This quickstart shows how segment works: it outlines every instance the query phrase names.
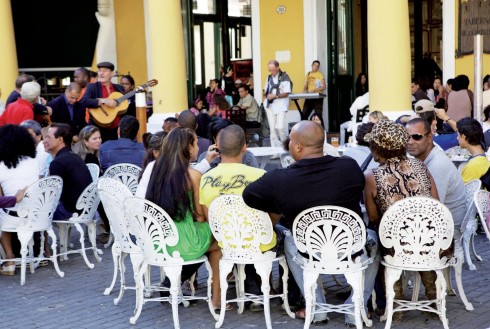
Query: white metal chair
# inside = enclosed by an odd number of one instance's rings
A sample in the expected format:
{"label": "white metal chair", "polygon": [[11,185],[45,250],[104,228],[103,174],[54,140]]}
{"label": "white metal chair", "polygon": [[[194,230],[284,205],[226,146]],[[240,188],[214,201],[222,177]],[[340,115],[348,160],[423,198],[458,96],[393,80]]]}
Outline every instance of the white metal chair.
{"label": "white metal chair", "polygon": [[485,232],[487,239],[490,240],[490,232],[488,226],[487,228],[486,219],[490,212],[490,192],[484,190],[480,190],[475,193],[474,199],[477,210],[480,218],[481,224]]}
{"label": "white metal chair", "polygon": [[121,163],[108,167],[104,173],[103,177],[117,179],[127,186],[133,195],[135,194],[138,186],[138,178],[142,168],[136,165],[128,163]]}
{"label": "white metal chair", "polygon": [[[259,245],[270,243],[273,237],[273,227],[269,216],[264,212],[248,207],[240,195],[222,195],[211,202],[208,213],[211,229],[214,236],[222,248],[222,257],[220,264],[221,310],[218,321],[214,327],[220,328],[224,320],[226,306],[227,302],[238,302],[238,314],[243,313],[245,300],[263,304],[266,323],[267,328],[271,328],[270,308],[269,299],[278,297],[282,298],[286,310],[289,316],[296,317],[290,310],[287,297],[287,290],[288,268],[284,256],[277,256],[275,251],[262,252]],[[262,282],[261,290],[264,295],[260,296],[244,293],[245,264],[253,264]],[[270,295],[269,277],[271,273],[273,261],[278,261],[284,271],[282,279],[284,289],[282,294]],[[235,273],[237,299],[226,300],[226,292],[228,288],[227,276],[232,270],[235,263],[238,269]]]}
{"label": "white metal chair", "polygon": [[[138,178],[142,169],[142,168],[136,165],[128,163],[121,163],[110,166],[104,173],[102,177],[116,179],[125,184],[134,196],[138,186]],[[103,247],[107,248],[112,244],[114,239],[112,234],[110,234],[108,242]]]}
{"label": "white metal chair", "polygon": [[92,163],[88,163],[86,164],[90,172],[92,179],[92,181],[96,181],[99,177],[100,173],[100,167],[96,164]]}
{"label": "white metal chair", "polygon": [[124,202],[125,198],[133,196],[131,192],[124,184],[119,181],[114,179],[101,177],[98,182],[99,195],[113,232],[115,238],[112,247],[112,252],[114,267],[113,278],[109,287],[104,290],[104,295],[109,295],[114,287],[118,274],[120,275],[120,286],[119,295],[114,300],[114,304],[117,305],[124,295],[124,291],[128,289],[135,290],[136,287],[126,286],[125,279],[125,270],[124,259],[129,254],[133,268],[133,274],[136,282],[138,272],[143,260],[141,248],[134,243],[131,238],[129,232],[129,225],[124,210]]}
{"label": "white metal chair", "polygon": [[465,256],[466,260],[470,270],[476,270],[476,266],[472,263],[470,252],[470,246],[476,259],[480,261],[482,260],[480,256],[476,254],[474,243],[474,238],[478,225],[476,217],[477,211],[474,199],[476,192],[480,190],[482,184],[480,180],[472,180],[465,184],[466,206],[468,208],[463,221],[460,229],[462,233],[461,241]]}
{"label": "white metal chair", "polygon": [[[437,200],[426,197],[409,197],[396,202],[386,211],[381,220],[379,230],[380,241],[385,248],[394,251],[393,255],[386,254],[381,262],[385,267],[385,279],[387,299],[385,315],[381,318],[387,322],[385,328],[391,328],[393,312],[404,311],[414,309],[422,311],[436,313],[440,318],[445,329],[449,329],[446,314],[446,283],[442,270],[449,266],[449,259],[440,256],[441,251],[449,248],[453,240],[454,226],[452,216],[448,208]],[[394,285],[404,270],[413,271],[435,271],[437,275],[436,283],[437,298],[433,300],[426,300],[415,302],[395,299]],[[437,304],[437,310],[432,307],[433,303]],[[399,305],[394,308],[394,303]]]}
{"label": "white metal chair", "polygon": [[[64,277],[64,273],[59,269],[57,261],[57,239],[52,227],[51,220],[59,202],[63,185],[62,179],[58,176],[51,176],[41,179],[29,186],[22,201],[18,204],[17,211],[19,217],[19,224],[14,230],[6,228],[0,226],[0,231],[12,232],[16,232],[21,245],[21,285],[25,285],[26,267],[27,261],[29,261],[31,273],[34,273],[36,263],[42,260],[49,260],[53,262],[56,271],[60,277]],[[44,235],[41,233],[41,245],[39,257],[34,257],[33,248],[33,232],[42,232],[46,231],[52,240],[51,248],[53,253],[51,257],[44,257]],[[2,261],[15,261],[19,259],[5,259]]]}
{"label": "white metal chair", "polygon": [[[60,252],[58,255],[62,258],[59,260],[67,260],[69,254],[78,253],[82,255],[85,262],[90,269],[94,269],[94,264],[89,261],[86,254],[87,249],[92,250],[97,263],[101,261],[99,254],[103,254],[101,250],[97,249],[96,242],[96,228],[95,215],[100,201],[97,188],[97,182],[96,180],[87,186],[78,198],[76,206],[81,212],[80,214],[75,213],[69,218],[65,220],[52,221],[59,226],[60,248]],[[70,226],[75,226],[80,235],[80,249],[68,250],[70,231]],[[85,247],[84,231],[81,224],[87,225],[88,235],[91,245],[91,247]]]}
{"label": "white metal chair", "polygon": [[[200,299],[207,300],[209,309],[214,317],[217,318],[212,305],[211,296],[212,270],[210,265],[206,256],[204,255],[197,259],[189,261],[184,261],[177,250],[171,256],[167,251],[167,246],[175,246],[179,239],[178,232],[174,222],[165,211],[155,204],[147,200],[135,197],[125,198],[124,204],[124,208],[130,224],[131,232],[136,238],[137,244],[143,251],[143,262],[139,269],[136,283],[137,307],[135,311],[134,316],[130,318],[130,323],[135,324],[141,313],[142,307],[146,302],[155,301],[167,301],[171,303],[174,323],[174,328],[180,328],[178,313],[178,304],[182,303],[186,308],[189,304],[188,300],[193,300]],[[181,289],[181,276],[182,266],[205,262],[208,273],[208,283],[207,296],[203,297],[189,296],[183,296]],[[165,297],[145,298],[143,277],[144,271],[150,266],[154,266],[163,267],[165,273],[168,277],[171,284],[169,297]],[[159,290],[168,290],[163,287]]]}
{"label": "white metal chair", "polygon": [[[373,322],[368,319],[365,311],[363,297],[364,271],[372,261],[365,253],[354,258],[351,256],[364,249],[366,241],[366,229],[363,220],[354,212],[346,208],[335,206],[317,206],[305,210],[295,217],[292,229],[293,237],[299,252],[309,255],[304,260],[303,274],[304,280],[304,291],[306,304],[305,313],[305,329],[309,327],[314,315],[318,313],[335,312],[354,315],[356,327],[362,329],[364,322],[369,328]],[[353,304],[336,305],[315,303],[315,292],[320,274],[343,274],[353,290]]]}

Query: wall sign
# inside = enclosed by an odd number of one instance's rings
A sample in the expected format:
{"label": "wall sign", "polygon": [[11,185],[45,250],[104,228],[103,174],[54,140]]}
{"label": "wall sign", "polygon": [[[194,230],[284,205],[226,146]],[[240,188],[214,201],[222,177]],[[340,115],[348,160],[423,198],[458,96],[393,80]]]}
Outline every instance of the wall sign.
{"label": "wall sign", "polygon": [[457,56],[460,57],[464,55],[473,54],[474,38],[477,34],[483,35],[483,52],[490,55],[490,0],[459,0],[459,16],[458,39],[458,43]]}

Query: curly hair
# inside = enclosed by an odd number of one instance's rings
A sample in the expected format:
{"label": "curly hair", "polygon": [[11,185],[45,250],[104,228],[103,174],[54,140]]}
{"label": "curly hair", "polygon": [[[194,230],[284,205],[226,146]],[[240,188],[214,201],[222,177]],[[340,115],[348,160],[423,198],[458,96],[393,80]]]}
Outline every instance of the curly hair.
{"label": "curly hair", "polygon": [[33,138],[26,128],[21,126],[9,124],[0,128],[0,162],[3,162],[8,169],[15,168],[24,157],[28,157],[35,158],[36,151],[35,150],[35,142]]}

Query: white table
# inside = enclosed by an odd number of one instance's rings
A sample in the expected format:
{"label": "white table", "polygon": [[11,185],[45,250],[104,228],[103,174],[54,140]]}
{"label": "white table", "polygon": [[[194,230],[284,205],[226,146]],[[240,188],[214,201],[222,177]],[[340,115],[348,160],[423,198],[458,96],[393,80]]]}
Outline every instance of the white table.
{"label": "white table", "polygon": [[257,159],[259,163],[261,169],[264,169],[268,161],[271,156],[281,154],[287,152],[281,147],[250,147],[252,148],[247,148]]}

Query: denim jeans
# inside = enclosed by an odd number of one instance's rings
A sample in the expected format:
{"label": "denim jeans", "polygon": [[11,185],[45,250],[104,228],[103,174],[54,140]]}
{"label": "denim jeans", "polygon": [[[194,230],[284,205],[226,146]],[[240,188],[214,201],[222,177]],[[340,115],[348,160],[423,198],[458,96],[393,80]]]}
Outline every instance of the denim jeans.
{"label": "denim jeans", "polygon": [[[302,266],[305,259],[298,253],[291,231],[280,225],[276,225],[275,228],[276,234],[280,234],[284,240],[284,251],[289,269],[296,281],[304,297],[303,272]],[[373,290],[380,259],[380,253],[377,247],[378,245],[378,240],[377,235],[374,231],[367,229],[367,240],[370,240],[374,241],[374,245],[371,250],[374,261],[365,269],[364,284],[364,290],[363,294],[364,300],[364,306],[367,313],[367,302]],[[317,288],[315,294],[317,303],[326,303],[326,299],[319,286]],[[327,318],[327,313],[324,313],[315,315],[314,320],[317,321],[323,320]],[[349,323],[355,323],[354,316],[346,313],[345,321]],[[347,304],[352,303],[352,294],[345,302]]]}

